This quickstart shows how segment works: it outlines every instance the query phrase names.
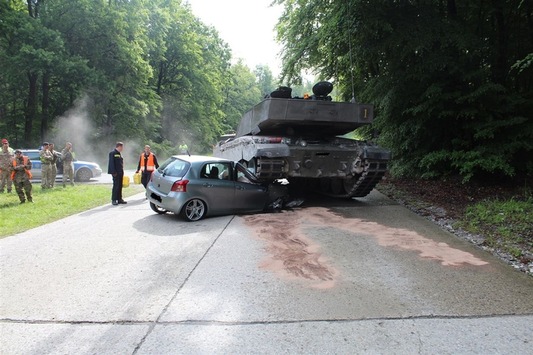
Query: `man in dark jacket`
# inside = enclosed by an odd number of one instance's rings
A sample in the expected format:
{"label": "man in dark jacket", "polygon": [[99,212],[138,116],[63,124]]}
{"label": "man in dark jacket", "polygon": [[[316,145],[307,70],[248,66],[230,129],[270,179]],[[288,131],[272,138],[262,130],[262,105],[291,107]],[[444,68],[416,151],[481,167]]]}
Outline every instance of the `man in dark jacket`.
{"label": "man in dark jacket", "polygon": [[112,175],[113,179],[112,198],[112,204],[114,205],[123,204],[128,203],[122,199],[122,192],[124,172],[123,163],[123,159],[121,153],[123,149],[124,145],[122,142],[117,142],[114,150],[109,153],[108,173]]}

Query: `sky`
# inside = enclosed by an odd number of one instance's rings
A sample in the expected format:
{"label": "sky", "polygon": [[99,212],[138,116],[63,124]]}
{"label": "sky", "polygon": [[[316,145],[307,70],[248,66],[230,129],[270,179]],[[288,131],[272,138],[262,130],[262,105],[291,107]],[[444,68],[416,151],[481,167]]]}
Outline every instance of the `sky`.
{"label": "sky", "polygon": [[279,57],[281,46],[276,43],[274,28],[282,12],[282,7],[278,5],[270,7],[271,0],[188,0],[194,14],[205,24],[216,28],[220,36],[231,48],[234,59],[242,58],[244,63],[252,70],[258,65],[268,65],[274,75],[277,76],[281,70],[281,61]]}

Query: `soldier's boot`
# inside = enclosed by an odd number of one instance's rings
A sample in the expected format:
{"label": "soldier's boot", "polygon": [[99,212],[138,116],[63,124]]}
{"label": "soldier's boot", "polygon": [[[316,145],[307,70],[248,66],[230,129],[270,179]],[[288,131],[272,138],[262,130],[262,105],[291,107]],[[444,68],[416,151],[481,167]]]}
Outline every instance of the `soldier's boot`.
{"label": "soldier's boot", "polygon": [[20,204],[24,204],[25,202],[25,200],[21,200],[20,203]]}

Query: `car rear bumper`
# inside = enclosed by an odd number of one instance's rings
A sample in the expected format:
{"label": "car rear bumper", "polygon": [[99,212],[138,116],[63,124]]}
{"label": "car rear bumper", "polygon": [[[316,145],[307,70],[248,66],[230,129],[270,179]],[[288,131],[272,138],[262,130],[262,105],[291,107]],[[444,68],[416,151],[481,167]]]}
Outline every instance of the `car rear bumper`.
{"label": "car rear bumper", "polygon": [[182,193],[171,192],[167,195],[162,194],[150,188],[148,185],[146,191],[146,196],[147,200],[153,203],[157,206],[168,211],[178,214],[181,210],[186,201],[186,196]]}

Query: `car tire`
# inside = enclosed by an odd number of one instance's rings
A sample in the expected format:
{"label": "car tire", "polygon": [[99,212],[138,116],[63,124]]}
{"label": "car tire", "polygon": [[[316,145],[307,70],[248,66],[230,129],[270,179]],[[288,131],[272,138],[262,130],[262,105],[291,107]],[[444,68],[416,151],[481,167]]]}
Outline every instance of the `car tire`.
{"label": "car tire", "polygon": [[92,177],[92,173],[89,169],[85,168],[80,168],[76,173],[75,179],[78,181],[84,182],[88,182]]}
{"label": "car tire", "polygon": [[150,206],[153,211],[159,214],[164,214],[168,211],[158,206],[151,202],[150,201]]}
{"label": "car tire", "polygon": [[188,221],[192,222],[193,221],[197,221],[205,217],[207,210],[205,203],[199,199],[192,199],[185,204],[182,208],[181,213],[180,212],[181,217]]}

